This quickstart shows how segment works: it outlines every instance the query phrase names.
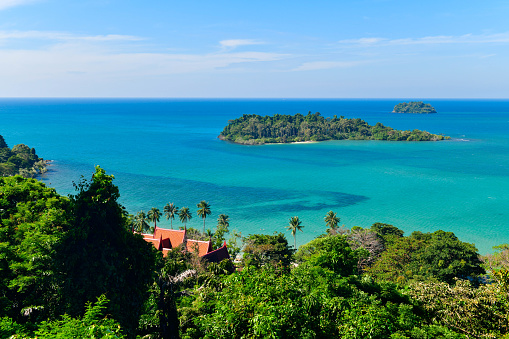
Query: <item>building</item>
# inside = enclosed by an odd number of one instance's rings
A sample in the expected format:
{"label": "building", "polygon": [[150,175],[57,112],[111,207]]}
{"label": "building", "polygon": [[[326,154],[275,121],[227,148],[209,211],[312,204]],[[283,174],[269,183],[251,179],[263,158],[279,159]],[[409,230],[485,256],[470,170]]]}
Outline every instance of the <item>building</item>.
{"label": "building", "polygon": [[142,234],[144,240],[154,245],[155,248],[163,253],[165,257],[169,251],[180,246],[185,250],[189,252],[193,252],[197,253],[199,257],[203,258],[210,262],[220,262],[225,259],[230,259],[225,241],[223,246],[215,250],[212,249],[212,245],[210,241],[204,241],[189,239],[187,237],[187,231],[185,227],[184,230],[163,229],[156,226],[153,234]]}

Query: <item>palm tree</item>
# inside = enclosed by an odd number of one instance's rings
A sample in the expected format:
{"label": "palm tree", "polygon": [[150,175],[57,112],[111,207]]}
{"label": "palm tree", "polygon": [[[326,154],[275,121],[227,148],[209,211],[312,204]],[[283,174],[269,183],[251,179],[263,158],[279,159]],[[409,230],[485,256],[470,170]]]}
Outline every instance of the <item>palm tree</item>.
{"label": "palm tree", "polygon": [[209,239],[209,242],[214,235],[214,233],[209,229],[208,228],[206,232],[205,233],[205,237],[206,235]]}
{"label": "palm tree", "polygon": [[187,220],[188,221],[192,219],[192,216],[190,212],[188,207],[183,207],[178,213],[180,221],[185,224],[185,228],[186,227]]}
{"label": "palm tree", "polygon": [[163,210],[165,214],[167,220],[170,220],[171,226],[172,230],[173,229],[172,225],[172,221],[175,217],[175,215],[178,215],[179,208],[172,203],[167,203]]}
{"label": "palm tree", "polygon": [[161,216],[160,211],[158,208],[153,207],[147,214],[147,219],[154,222],[154,226],[157,227],[156,222],[158,222],[159,221]]}
{"label": "palm tree", "polygon": [[305,227],[300,224],[302,223],[298,216],[295,216],[290,218],[290,221],[288,226],[285,227],[289,230],[290,230],[294,238],[294,248],[296,248],[296,231],[299,230],[302,232],[302,228]]}
{"label": "palm tree", "polygon": [[138,232],[143,232],[151,228],[147,222],[147,218],[146,215],[143,211],[139,211],[141,212],[138,212],[134,219],[134,224],[133,222],[134,230],[136,230]]}
{"label": "palm tree", "polygon": [[229,226],[229,216],[225,214],[220,214],[217,220],[218,222],[218,228],[223,228],[227,229]]}
{"label": "palm tree", "polygon": [[198,209],[197,213],[203,220],[203,233],[205,233],[205,220],[207,216],[211,214],[210,206],[206,201],[202,200],[199,204],[197,204]]}
{"label": "palm tree", "polygon": [[326,226],[329,228],[327,231],[329,232],[329,230],[336,230],[340,221],[340,219],[341,218],[337,217],[337,213],[332,212],[334,211],[329,211],[324,219],[326,223]]}

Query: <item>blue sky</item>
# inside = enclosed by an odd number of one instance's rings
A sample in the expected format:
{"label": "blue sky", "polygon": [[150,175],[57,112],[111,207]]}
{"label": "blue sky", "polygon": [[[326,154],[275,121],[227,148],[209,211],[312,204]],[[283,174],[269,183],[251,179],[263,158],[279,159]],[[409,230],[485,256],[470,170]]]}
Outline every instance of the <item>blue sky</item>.
{"label": "blue sky", "polygon": [[339,1],[320,0],[310,1],[242,1],[179,1],[37,0],[0,0],[0,97],[117,97],[302,98],[509,98],[509,1],[401,1],[379,0]]}

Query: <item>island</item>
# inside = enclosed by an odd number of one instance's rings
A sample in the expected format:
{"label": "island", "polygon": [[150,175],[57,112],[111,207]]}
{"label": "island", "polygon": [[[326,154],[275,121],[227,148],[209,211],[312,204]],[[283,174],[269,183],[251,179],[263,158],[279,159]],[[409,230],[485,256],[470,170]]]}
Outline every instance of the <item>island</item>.
{"label": "island", "polygon": [[405,113],[424,114],[428,114],[437,113],[437,112],[434,107],[427,103],[425,103],[421,101],[413,101],[406,103],[407,102],[400,103],[395,106],[392,113]]}
{"label": "island", "polygon": [[32,178],[39,174],[46,172],[48,162],[37,155],[35,149],[31,148],[24,144],[19,144],[9,148],[2,135],[0,135],[0,176],[7,176],[20,175],[26,178]]}
{"label": "island", "polygon": [[428,132],[415,129],[411,131],[396,130],[379,122],[372,126],[359,118],[351,119],[335,115],[331,118],[326,118],[317,113],[308,112],[307,116],[300,114],[290,115],[284,115],[276,114],[272,116],[262,116],[254,114],[246,114],[234,120],[230,120],[218,137],[219,139],[245,145],[256,145],[276,143],[288,143],[333,140],[377,140],[400,141],[437,141],[451,138],[442,135],[432,134]]}

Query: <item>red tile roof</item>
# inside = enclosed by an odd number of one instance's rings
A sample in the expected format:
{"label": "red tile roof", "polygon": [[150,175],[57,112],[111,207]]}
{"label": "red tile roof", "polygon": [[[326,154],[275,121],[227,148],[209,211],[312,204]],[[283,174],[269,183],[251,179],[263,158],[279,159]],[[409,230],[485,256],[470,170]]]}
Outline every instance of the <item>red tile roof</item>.
{"label": "red tile roof", "polygon": [[144,236],[144,240],[153,244],[156,249],[163,252],[163,256],[167,255],[168,251],[179,246],[185,241],[186,243],[186,250],[190,252],[198,251],[198,255],[205,258],[209,261],[219,262],[224,259],[230,258],[226,247],[226,243],[220,248],[212,252],[212,246],[210,241],[202,241],[190,239],[187,239],[186,233],[186,229],[182,230],[165,229],[156,227],[154,234],[141,234]]}
{"label": "red tile roof", "polygon": [[154,232],[154,238],[157,238],[162,237],[163,241],[163,247],[166,248],[174,248],[178,246],[183,243],[186,234],[186,230],[176,230],[170,229],[156,228]]}
{"label": "red tile roof", "polygon": [[226,242],[224,242],[223,246],[219,248],[204,255],[203,258],[209,261],[210,262],[220,262],[225,259],[230,259],[230,257],[227,248]]}
{"label": "red tile roof", "polygon": [[210,252],[212,250],[210,241],[201,241],[189,239],[187,241],[187,251],[192,252],[198,252],[198,256],[203,256]]}

